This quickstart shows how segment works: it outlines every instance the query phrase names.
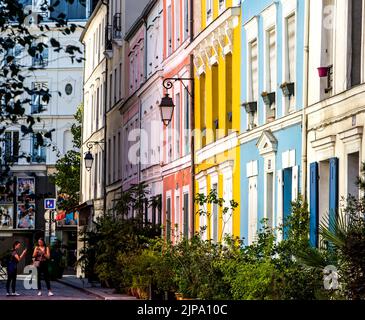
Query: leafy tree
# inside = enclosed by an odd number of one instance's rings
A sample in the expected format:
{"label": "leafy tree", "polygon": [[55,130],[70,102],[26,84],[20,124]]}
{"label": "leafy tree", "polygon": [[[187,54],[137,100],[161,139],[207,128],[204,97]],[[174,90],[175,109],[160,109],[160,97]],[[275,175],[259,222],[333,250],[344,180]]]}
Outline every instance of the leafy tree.
{"label": "leafy tree", "polygon": [[[22,135],[21,139],[25,139],[28,135],[35,134],[37,146],[46,146],[56,148],[52,143],[52,133],[54,129],[41,133],[35,133],[33,129],[34,125],[42,122],[41,118],[30,113],[27,107],[32,103],[31,96],[39,96],[39,113],[43,112],[42,103],[48,103],[53,96],[48,88],[35,88],[30,85],[35,70],[45,68],[42,64],[36,66],[32,64],[26,64],[24,59],[19,59],[17,53],[21,52],[32,58],[41,58],[44,51],[48,49],[61,55],[69,57],[71,62],[80,63],[84,60],[81,56],[82,52],[78,46],[70,45],[63,46],[53,35],[52,31],[60,32],[65,35],[69,35],[75,32],[80,26],[69,22],[64,12],[56,13],[61,0],[50,1],[45,0],[39,4],[38,12],[33,12],[28,5],[30,1],[22,0],[17,1],[11,0],[2,0],[0,4],[0,61],[1,65],[0,72],[0,142],[4,141],[3,133],[10,128],[18,127]],[[7,193],[10,191],[8,187],[11,183],[11,166],[23,157],[29,162],[31,158],[28,153],[24,152],[0,160],[0,184],[7,187]],[[75,1],[80,1],[84,4],[86,0],[62,0],[71,4]]]}
{"label": "leafy tree", "polygon": [[80,104],[74,117],[76,121],[71,127],[71,131],[73,135],[73,145],[75,149],[67,151],[65,155],[56,162],[56,172],[52,178],[54,182],[59,189],[59,194],[63,194],[58,203],[58,208],[67,210],[74,207],[79,203],[80,183],[80,166],[81,156],[79,150],[81,146],[82,117],[83,110],[83,106]]}

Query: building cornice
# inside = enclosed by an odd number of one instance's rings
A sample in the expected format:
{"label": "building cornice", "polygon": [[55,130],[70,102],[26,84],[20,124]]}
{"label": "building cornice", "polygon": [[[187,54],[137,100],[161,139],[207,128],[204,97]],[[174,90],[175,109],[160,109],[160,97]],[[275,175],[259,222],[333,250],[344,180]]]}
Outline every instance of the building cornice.
{"label": "building cornice", "polygon": [[273,122],[271,122],[262,126],[256,128],[250,131],[245,132],[240,134],[238,138],[240,144],[244,144],[253,140],[256,139],[260,138],[261,135],[264,130],[271,130],[271,132],[275,132],[283,129],[297,124],[301,124],[302,118],[302,111],[300,110],[287,116],[278,119]]}

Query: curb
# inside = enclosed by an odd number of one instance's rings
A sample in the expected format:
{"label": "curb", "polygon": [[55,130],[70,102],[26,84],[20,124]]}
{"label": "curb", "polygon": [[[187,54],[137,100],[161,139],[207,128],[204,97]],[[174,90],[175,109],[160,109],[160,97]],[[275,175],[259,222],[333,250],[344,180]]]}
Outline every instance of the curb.
{"label": "curb", "polygon": [[91,292],[85,288],[83,288],[73,284],[66,281],[60,280],[62,279],[58,279],[54,281],[78,290],[85,293],[93,295],[104,300],[106,300],[104,296],[97,294],[93,292]]}
{"label": "curb", "polygon": [[126,299],[119,299],[119,297],[112,296],[108,296],[98,293],[93,290],[89,290],[88,288],[83,288],[73,284],[66,281],[60,280],[62,279],[57,279],[56,281],[62,284],[73,288],[88,294],[92,295],[101,299],[102,300],[120,300],[120,301],[124,300],[128,301],[129,300],[139,300],[133,297],[126,296]]}

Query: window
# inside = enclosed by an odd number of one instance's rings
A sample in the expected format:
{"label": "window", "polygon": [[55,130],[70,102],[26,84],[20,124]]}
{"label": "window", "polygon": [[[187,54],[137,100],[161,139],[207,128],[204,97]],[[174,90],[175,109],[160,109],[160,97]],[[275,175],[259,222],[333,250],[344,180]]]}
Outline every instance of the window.
{"label": "window", "polygon": [[122,149],[121,142],[121,134],[122,133],[118,132],[118,148],[117,157],[118,161],[117,159],[118,175],[118,179],[122,178],[121,177],[121,153]]}
{"label": "window", "polygon": [[176,105],[175,108],[175,131],[174,129],[175,137],[175,159],[178,159],[180,156],[180,144],[181,126],[181,122],[180,97],[180,93],[178,93],[177,95],[176,93],[175,100]]}
{"label": "window", "polygon": [[207,24],[208,24],[212,21],[213,15],[213,0],[206,0],[206,10],[207,20]]}
{"label": "window", "polygon": [[180,206],[180,196],[178,195],[176,195],[175,200],[175,224],[174,228],[176,232],[176,235],[175,235],[177,242],[180,238]]}
{"label": "window", "polygon": [[258,43],[256,38],[249,45],[249,53],[248,84],[249,82],[248,89],[248,97],[249,103],[256,103],[256,110],[252,108],[252,111],[248,113],[248,129],[252,129],[258,125],[257,103],[258,101]]}
{"label": "window", "polygon": [[111,150],[111,140],[109,137],[108,142],[108,183],[111,183],[111,170],[112,162],[111,153],[112,155]]}
{"label": "window", "polygon": [[219,111],[218,113],[219,105],[219,76],[218,67],[219,66],[215,65],[211,67],[212,73],[212,118],[213,124],[212,122],[213,133],[213,137],[214,141],[220,137],[218,137],[219,121]]}
{"label": "window", "polygon": [[273,223],[273,219],[274,199],[274,187],[273,189],[274,183],[274,173],[270,172],[266,174],[266,214],[265,218],[267,219],[268,226],[270,227],[274,227]]}
{"label": "window", "polygon": [[186,40],[188,38],[189,34],[189,0],[184,0],[184,40]]}
{"label": "window", "polygon": [[[203,211],[204,213],[200,215],[199,222],[199,231],[201,235],[202,240],[207,240],[207,224],[208,224],[207,220],[207,216],[205,213],[207,208],[203,206],[202,205],[199,209]],[[202,194],[206,195],[206,186],[200,188],[199,193]]]}
{"label": "window", "polygon": [[123,98],[122,97],[122,79],[123,75],[122,70],[122,63],[120,63],[119,66],[119,99]]}
{"label": "window", "polygon": [[[113,90],[109,90],[109,109],[111,108],[112,104],[112,95],[113,95],[112,91]],[[109,87],[112,89],[113,78],[113,74],[111,72],[110,76]]]}
{"label": "window", "polygon": [[4,150],[5,151],[1,150],[1,154],[4,155],[4,160],[9,163],[16,162],[18,161],[19,153],[19,132],[17,131],[7,131],[9,132],[5,132],[3,144],[4,146]]}
{"label": "window", "polygon": [[226,71],[225,69],[226,77],[226,105],[227,117],[226,119],[227,125],[226,127],[227,129],[225,133],[226,135],[229,134],[233,127],[232,126],[233,122],[232,115],[232,98],[233,92],[232,71],[232,56],[233,55],[229,54],[225,57],[226,67]]}
{"label": "window", "polygon": [[184,203],[183,203],[184,221],[184,237],[187,238],[189,237],[189,195],[188,193],[184,193],[183,198]]}
{"label": "window", "polygon": [[[276,49],[276,31],[274,27],[266,32],[266,51],[267,55],[266,60],[266,91],[268,94],[276,92],[277,83],[276,80],[277,76]],[[266,122],[269,122],[275,119],[275,98],[274,101],[269,104],[265,104],[266,112]]]}
{"label": "window", "polygon": [[357,180],[360,174],[359,175],[360,167],[360,161],[359,152],[355,152],[355,153],[348,154],[347,159],[347,194],[352,196],[356,198],[357,200],[359,197],[359,188],[357,184]]}
{"label": "window", "polygon": [[257,102],[258,100],[258,45],[257,40],[255,40],[251,42],[249,47],[250,51],[250,61],[249,66],[250,64],[251,68],[249,76],[250,80],[249,83],[251,83],[249,95],[249,100],[253,102]]}
{"label": "window", "polygon": [[171,199],[169,196],[166,201],[166,238],[167,240],[171,240]]}
{"label": "window", "polygon": [[48,65],[48,48],[46,47],[41,47],[43,48],[42,52],[37,51],[34,57],[32,57],[32,66],[39,67],[44,67]]}
{"label": "window", "polygon": [[168,7],[167,13],[168,33],[168,38],[167,36],[168,42],[167,46],[168,48],[168,55],[171,55],[172,51],[172,12],[171,3]]}
{"label": "window", "polygon": [[70,96],[72,94],[73,90],[72,84],[68,83],[67,85],[66,83],[65,90],[66,95]]}
{"label": "window", "polygon": [[363,9],[363,1],[359,0],[353,0],[349,1],[351,8],[351,18],[350,22],[351,26],[351,87],[361,84],[361,73],[362,47],[363,41],[362,43]]}
{"label": "window", "polygon": [[175,0],[174,4],[175,14],[175,49],[179,47],[181,38],[180,37],[180,0]]}
{"label": "window", "polygon": [[37,135],[39,135],[39,133],[34,133],[32,139],[32,162],[35,163],[45,163],[46,161],[46,148],[42,142],[37,140]]}
{"label": "window", "polygon": [[187,88],[185,88],[184,91],[184,139],[185,139],[184,144],[184,155],[188,155],[190,152],[190,129],[189,131],[190,125],[190,106],[189,93]]}
{"label": "window", "polygon": [[[218,204],[213,202],[212,207],[211,228],[211,239],[215,242],[219,241],[218,240]],[[216,191],[216,194],[218,194],[218,184],[216,183],[214,183],[212,187],[212,189]]]}
{"label": "window", "polygon": [[32,91],[33,91],[31,99],[31,112],[32,114],[36,113],[40,113],[46,110],[46,106],[48,105],[48,83],[46,82],[33,82],[32,85]]}
{"label": "window", "polygon": [[98,174],[99,176],[98,170],[99,168],[98,163],[99,165],[98,153],[95,154],[94,172],[94,192],[93,198],[95,199],[99,196],[97,194],[98,184]]}
{"label": "window", "polygon": [[202,74],[199,81],[200,83],[200,127],[202,134],[202,146],[203,148],[206,144],[206,136],[205,138],[206,130],[206,81],[205,74]]}
{"label": "window", "polygon": [[221,13],[225,10],[226,6],[226,0],[219,0],[219,13]]}
{"label": "window", "polygon": [[295,15],[292,15],[286,19],[287,44],[287,78],[289,82],[295,82],[295,51],[296,47],[295,42],[296,29],[295,24]]}
{"label": "window", "polygon": [[117,78],[118,80],[117,73],[117,68],[115,68],[114,73],[114,104],[116,103],[117,99]]}
{"label": "window", "polygon": [[116,140],[116,136],[113,136],[113,156],[114,154],[113,159],[113,182],[116,181],[116,171],[117,157]]}
{"label": "window", "polygon": [[[226,208],[230,206],[230,201],[233,200],[232,183],[232,175],[230,174],[224,177],[223,188],[223,197]],[[223,222],[222,220],[223,226],[222,228],[223,230],[222,234],[224,238],[227,235],[232,236],[233,232],[233,216],[232,218],[233,213],[232,210],[228,210],[227,212],[223,214]]]}

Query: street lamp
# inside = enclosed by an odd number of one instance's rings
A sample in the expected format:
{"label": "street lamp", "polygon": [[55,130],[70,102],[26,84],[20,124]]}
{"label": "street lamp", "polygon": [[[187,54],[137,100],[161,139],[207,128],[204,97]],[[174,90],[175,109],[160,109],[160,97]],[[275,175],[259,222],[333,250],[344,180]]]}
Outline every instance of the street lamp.
{"label": "street lamp", "polygon": [[161,119],[165,126],[168,126],[170,123],[171,122],[175,106],[173,100],[169,95],[170,94],[166,93],[165,97],[162,98],[160,105]]}
{"label": "street lamp", "polygon": [[[165,96],[161,99],[160,108],[161,115],[161,119],[165,126],[168,126],[171,122],[175,106],[175,105],[172,98],[171,98],[167,92],[166,92]],[[195,79],[189,78],[166,78],[163,82],[163,86],[166,90],[166,91],[170,90],[173,86],[173,82],[180,81],[187,90],[192,99],[193,97],[188,88],[184,83],[184,81],[192,81]]]}
{"label": "street lamp", "polygon": [[[86,145],[87,148],[89,149],[88,152],[86,152],[84,157],[85,167],[88,172],[90,172],[93,164],[94,158],[90,150],[92,149],[94,145],[100,145],[105,143],[102,141],[89,141]],[[101,146],[100,148],[102,149]]]}
{"label": "street lamp", "polygon": [[90,171],[91,170],[94,159],[92,153],[91,155],[90,149],[85,155],[84,159],[85,163],[85,167],[87,171]]}

